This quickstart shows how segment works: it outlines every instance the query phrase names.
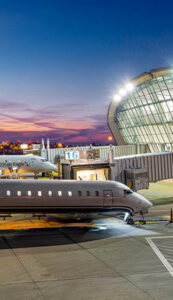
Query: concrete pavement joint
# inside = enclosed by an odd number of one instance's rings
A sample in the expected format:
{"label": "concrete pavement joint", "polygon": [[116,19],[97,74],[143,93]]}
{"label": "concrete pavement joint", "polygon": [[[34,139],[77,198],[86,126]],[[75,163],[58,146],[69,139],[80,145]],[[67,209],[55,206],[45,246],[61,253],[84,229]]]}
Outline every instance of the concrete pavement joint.
{"label": "concrete pavement joint", "polygon": [[125,279],[127,281],[133,286],[137,289],[139,290],[152,299],[155,300],[155,298],[154,298],[149,294],[141,288],[137,286],[128,278],[124,275],[123,275],[119,272],[117,271],[104,261],[102,260],[92,253],[87,249],[82,246],[81,243],[78,243],[69,236],[68,235],[67,233],[64,233],[65,236],[70,239],[73,243],[78,244],[81,249],[86,251],[95,258],[102,263],[107,267],[114,273],[117,272],[115,273],[119,274],[119,277]]}
{"label": "concrete pavement joint", "polygon": [[[29,273],[22,262],[21,261],[16,254],[14,250],[9,243],[7,239],[3,236],[2,237],[2,238],[12,252],[14,256],[15,256],[17,260],[24,270],[30,279],[32,281],[29,283],[33,283],[38,291],[39,291],[41,296],[46,300],[45,296],[42,294],[42,292],[35,281],[34,281]],[[22,284],[24,284],[23,282]]]}

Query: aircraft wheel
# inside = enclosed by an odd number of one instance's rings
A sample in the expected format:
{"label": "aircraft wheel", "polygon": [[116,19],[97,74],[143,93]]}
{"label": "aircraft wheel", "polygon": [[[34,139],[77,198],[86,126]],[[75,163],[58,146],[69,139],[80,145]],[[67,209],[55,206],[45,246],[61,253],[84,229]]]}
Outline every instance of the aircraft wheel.
{"label": "aircraft wheel", "polygon": [[131,218],[130,217],[127,221],[127,224],[132,225],[134,225],[134,220]]}

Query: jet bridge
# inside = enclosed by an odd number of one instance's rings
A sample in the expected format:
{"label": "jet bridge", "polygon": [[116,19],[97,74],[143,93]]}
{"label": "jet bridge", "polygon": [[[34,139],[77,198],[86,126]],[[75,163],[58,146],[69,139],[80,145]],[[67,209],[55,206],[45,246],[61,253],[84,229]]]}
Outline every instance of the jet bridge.
{"label": "jet bridge", "polygon": [[96,159],[89,160],[70,162],[65,161],[62,163],[63,179],[93,180],[109,180],[118,181],[127,185],[135,191],[148,188],[150,182],[154,182],[171,178],[173,178],[173,152],[161,152],[157,153],[137,154],[125,156],[117,157],[113,157],[113,150],[112,152],[112,156],[110,152],[107,160],[94,160]]}
{"label": "jet bridge", "polygon": [[139,190],[144,188],[148,188],[149,182],[154,182],[171,178],[173,178],[173,152],[166,152],[162,153],[152,153],[133,155],[114,158],[110,165],[111,171],[111,180],[118,181],[126,184],[135,190]]}

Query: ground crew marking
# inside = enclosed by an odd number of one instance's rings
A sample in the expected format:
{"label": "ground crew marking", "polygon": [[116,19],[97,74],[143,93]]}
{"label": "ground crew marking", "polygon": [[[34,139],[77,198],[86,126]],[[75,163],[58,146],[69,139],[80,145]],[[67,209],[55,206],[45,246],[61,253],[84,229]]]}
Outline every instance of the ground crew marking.
{"label": "ground crew marking", "polygon": [[[154,238],[156,240],[161,239],[172,239],[173,237],[173,236],[160,236],[158,237],[153,237],[151,238],[147,237],[146,239],[149,244],[160,260],[166,268],[172,277],[173,277],[173,268],[169,262],[163,254],[156,245],[153,241]],[[167,248],[166,250],[168,250]]]}

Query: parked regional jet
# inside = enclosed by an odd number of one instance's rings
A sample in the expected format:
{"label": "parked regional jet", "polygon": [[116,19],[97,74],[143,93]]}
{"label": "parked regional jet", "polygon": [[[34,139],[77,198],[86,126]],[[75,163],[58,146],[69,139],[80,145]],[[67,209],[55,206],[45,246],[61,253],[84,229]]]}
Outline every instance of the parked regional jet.
{"label": "parked regional jet", "polygon": [[6,174],[14,172],[19,173],[32,173],[37,174],[41,172],[48,172],[57,171],[57,169],[55,165],[47,161],[42,157],[30,154],[28,155],[0,155],[0,176],[2,176]]}
{"label": "parked regional jet", "polygon": [[88,181],[66,180],[22,180],[10,180],[0,180],[0,212],[54,212],[68,213],[77,212],[82,213],[115,211],[116,212],[126,212],[132,215],[140,213],[142,215],[148,212],[148,210],[152,205],[149,201],[142,196],[134,192],[127,186],[118,182],[112,181]]}

